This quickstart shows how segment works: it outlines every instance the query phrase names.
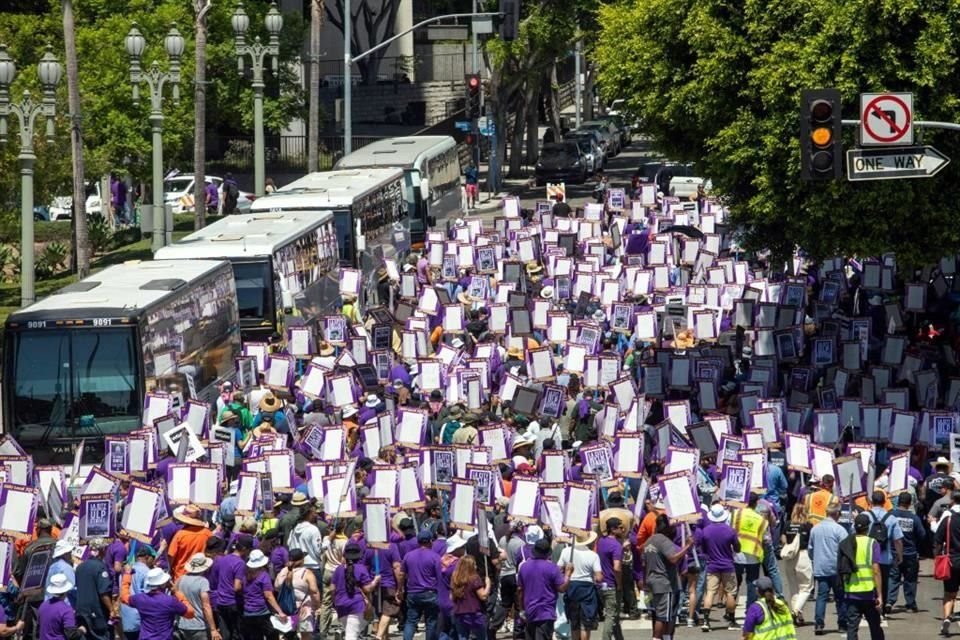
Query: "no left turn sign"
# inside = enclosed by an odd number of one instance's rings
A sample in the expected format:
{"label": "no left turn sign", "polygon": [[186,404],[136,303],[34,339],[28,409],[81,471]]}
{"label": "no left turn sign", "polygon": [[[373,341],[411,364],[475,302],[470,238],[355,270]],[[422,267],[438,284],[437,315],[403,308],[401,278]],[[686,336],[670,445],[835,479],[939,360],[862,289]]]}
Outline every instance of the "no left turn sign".
{"label": "no left turn sign", "polygon": [[864,146],[905,146],[912,145],[914,141],[913,130],[912,93],[865,93],[861,95],[860,126],[860,144]]}

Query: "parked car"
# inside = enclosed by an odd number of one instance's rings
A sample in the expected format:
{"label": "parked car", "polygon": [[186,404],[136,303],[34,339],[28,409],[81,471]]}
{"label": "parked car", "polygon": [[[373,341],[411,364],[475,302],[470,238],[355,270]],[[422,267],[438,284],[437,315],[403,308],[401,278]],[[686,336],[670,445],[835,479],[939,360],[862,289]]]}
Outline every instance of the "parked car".
{"label": "parked car", "polygon": [[606,164],[606,158],[608,157],[607,148],[608,143],[605,137],[599,131],[591,130],[576,129],[567,132],[564,136],[564,140],[582,141],[583,140],[588,141],[595,158],[594,167],[594,171],[599,170],[604,168]]}
{"label": "parked car", "polygon": [[535,177],[537,185],[542,185],[549,181],[583,184],[589,175],[587,164],[587,158],[577,143],[573,141],[542,144],[540,155],[535,168]]}
{"label": "parked car", "polygon": [[600,168],[598,163],[599,157],[601,153],[594,140],[588,136],[576,138],[565,138],[564,142],[573,142],[578,145],[581,152],[585,158],[588,175],[593,175]]}
{"label": "parked car", "polygon": [[645,163],[639,167],[638,172],[641,178],[645,182],[652,182],[656,184],[658,191],[666,195],[670,195],[671,183],[674,178],[696,177],[696,172],[693,164],[689,163],[681,163],[670,161],[657,161]]}
{"label": "parked car", "polygon": [[619,134],[620,144],[621,150],[629,145],[632,141],[632,127],[628,124],[622,115],[611,113],[597,117],[597,120],[609,123],[616,127]]}
{"label": "parked car", "polygon": [[[56,196],[48,207],[49,221],[68,220],[72,218],[73,208],[73,203],[72,196]],[[102,209],[101,205],[100,184],[98,180],[94,180],[87,184],[86,190],[87,196],[85,209],[88,216],[101,214]]]}
{"label": "parked car", "polygon": [[616,126],[609,122],[598,120],[593,120],[582,123],[581,129],[598,131],[607,139],[608,143],[607,151],[608,157],[613,157],[619,154],[621,149],[620,138],[620,134]]}
{"label": "parked car", "polygon": [[[195,209],[193,204],[194,174],[180,174],[167,177],[164,181],[164,196],[165,204],[173,204],[173,214],[192,213]],[[257,198],[254,194],[240,190],[237,202],[237,213],[249,213],[252,202]],[[224,201],[223,178],[216,176],[206,176],[206,179],[216,185],[219,193],[219,204],[218,213],[222,212],[222,206]]]}

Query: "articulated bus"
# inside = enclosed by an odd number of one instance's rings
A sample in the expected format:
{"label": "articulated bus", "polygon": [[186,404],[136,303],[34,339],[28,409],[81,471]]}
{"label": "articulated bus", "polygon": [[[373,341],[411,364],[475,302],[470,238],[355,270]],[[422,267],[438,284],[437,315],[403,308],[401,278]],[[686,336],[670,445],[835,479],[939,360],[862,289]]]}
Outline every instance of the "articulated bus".
{"label": "articulated bus", "polygon": [[128,433],[141,427],[144,394],[156,390],[168,391],[181,405],[191,397],[208,403],[215,399],[220,382],[235,377],[235,358],[240,355],[240,331],[233,274],[229,262],[206,260],[131,262],[113,266],[66,287],[8,317],[5,327],[3,357],[3,415],[5,428],[41,463],[68,463],[75,445],[85,438],[88,458],[101,459],[103,435]]}
{"label": "articulated bus", "polygon": [[[242,340],[265,342],[273,332],[282,332],[287,324],[312,324],[325,309],[331,311],[338,294],[336,275],[338,254],[333,212],[280,211],[230,215],[159,250],[155,255],[156,260],[183,259],[226,259],[231,263],[236,284]],[[292,323],[288,316],[296,316],[300,319]]]}
{"label": "articulated bus", "polygon": [[359,169],[311,173],[254,202],[251,212],[292,213],[324,215],[332,213],[339,265],[359,269],[369,275],[382,265],[375,254],[382,249],[386,257],[393,257],[403,250],[403,245],[399,246],[398,234],[407,218],[407,209],[404,199],[404,175],[402,170],[394,168]]}
{"label": "articulated bus", "polygon": [[371,143],[341,158],[334,169],[351,169],[381,167],[396,167],[404,170],[404,193],[410,213],[410,236],[414,248],[419,248],[424,244],[428,228],[436,225],[438,221],[451,220],[461,215],[463,202],[460,185],[461,169],[456,143],[451,136],[413,136],[389,138]]}

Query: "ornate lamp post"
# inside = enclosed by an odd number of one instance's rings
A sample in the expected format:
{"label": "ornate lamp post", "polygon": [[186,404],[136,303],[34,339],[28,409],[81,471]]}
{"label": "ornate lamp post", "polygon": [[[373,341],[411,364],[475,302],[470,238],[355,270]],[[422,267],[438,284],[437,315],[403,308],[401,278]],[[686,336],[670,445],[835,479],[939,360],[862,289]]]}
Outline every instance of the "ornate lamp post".
{"label": "ornate lamp post", "polygon": [[172,96],[175,104],[179,104],[180,60],[185,47],[184,39],[174,24],[164,39],[164,48],[170,60],[170,71],[161,71],[159,64],[156,60],[145,73],[141,67],[141,58],[146,45],[145,39],[134,23],[125,39],[125,47],[130,60],[134,104],[139,105],[139,85],[145,82],[149,88],[151,107],[149,119],[152,130],[152,176],[153,210],[152,248],[155,252],[172,241],[172,229],[167,229],[164,201],[163,172],[162,128],[164,117],[162,111],[164,86],[168,83],[172,85]]}
{"label": "ornate lamp post", "polygon": [[26,306],[35,302],[34,237],[34,218],[33,169],[36,158],[33,143],[36,119],[41,115],[46,119],[46,137],[48,142],[54,142],[55,91],[64,71],[49,46],[38,64],[38,72],[43,94],[40,102],[36,102],[28,91],[24,91],[22,99],[14,103],[10,103],[9,88],[16,74],[16,66],[6,50],[5,45],[0,45],[0,143],[6,143],[8,128],[8,116],[12,113],[18,118],[21,150],[19,155],[21,183],[21,305]]}
{"label": "ornate lamp post", "polygon": [[269,35],[268,45],[264,46],[257,36],[252,45],[247,45],[245,37],[250,21],[239,1],[231,19],[231,24],[235,34],[235,46],[238,59],[238,71],[241,77],[244,73],[244,59],[249,55],[251,59],[253,76],[252,85],[254,92],[254,157],[255,195],[260,196],[264,195],[265,185],[265,158],[263,112],[264,72],[265,59],[268,54],[272,57],[271,70],[276,75],[278,68],[279,44],[279,35],[283,25],[283,18],[274,1],[265,18],[265,25]]}

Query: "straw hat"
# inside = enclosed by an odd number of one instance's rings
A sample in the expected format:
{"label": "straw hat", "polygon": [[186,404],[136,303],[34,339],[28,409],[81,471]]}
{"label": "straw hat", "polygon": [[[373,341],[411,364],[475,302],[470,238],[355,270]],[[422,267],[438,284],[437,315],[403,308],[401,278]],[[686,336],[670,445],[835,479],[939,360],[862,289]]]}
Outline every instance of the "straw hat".
{"label": "straw hat", "polygon": [[680,349],[685,349],[692,348],[696,342],[692,329],[686,329],[677,335],[674,340],[674,347]]}
{"label": "straw hat", "polygon": [[186,573],[191,574],[201,574],[207,571],[213,564],[213,560],[205,556],[202,552],[199,552],[194,554],[184,566]]}
{"label": "straw hat", "polygon": [[335,348],[327,341],[324,340],[319,343],[318,348],[318,356],[330,356],[334,354]]}
{"label": "straw hat", "polygon": [[202,514],[200,508],[194,505],[187,505],[177,508],[174,512],[174,519],[186,525],[201,526],[206,526],[206,523],[200,519]]}
{"label": "straw hat", "polygon": [[524,357],[524,352],[522,348],[517,346],[512,346],[507,349],[507,357],[513,357],[521,359]]}
{"label": "straw hat", "polygon": [[53,596],[65,594],[73,590],[74,586],[68,579],[65,574],[59,573],[49,578],[49,583],[46,588],[46,593]]}
{"label": "straw hat", "polygon": [[588,547],[591,545],[597,540],[598,536],[596,532],[591,530],[585,534],[577,534],[575,538],[575,544],[578,546]]}
{"label": "straw hat", "polygon": [[297,507],[306,505],[310,503],[310,499],[303,493],[299,491],[295,491],[290,501],[290,505]]}
{"label": "straw hat", "polygon": [[538,274],[543,271],[543,266],[535,262],[531,262],[526,265],[526,270],[528,275],[533,275]]}
{"label": "straw hat", "polygon": [[472,306],[475,300],[471,295],[465,292],[460,292],[457,296],[457,300],[464,305]]}
{"label": "straw hat", "polygon": [[280,410],[282,407],[282,401],[271,393],[267,393],[261,400],[259,404],[259,408],[261,411],[274,412]]}

